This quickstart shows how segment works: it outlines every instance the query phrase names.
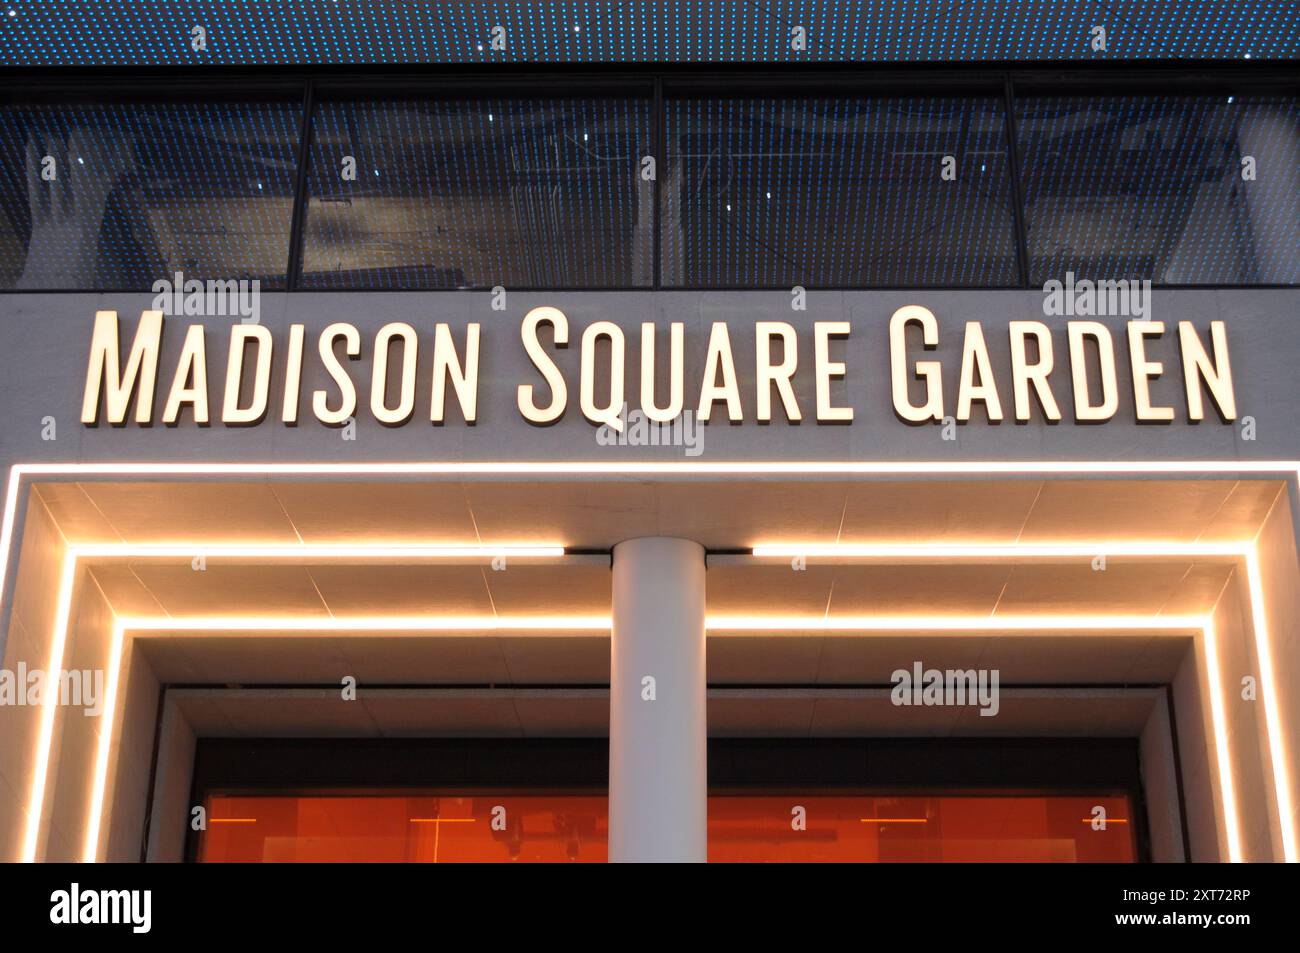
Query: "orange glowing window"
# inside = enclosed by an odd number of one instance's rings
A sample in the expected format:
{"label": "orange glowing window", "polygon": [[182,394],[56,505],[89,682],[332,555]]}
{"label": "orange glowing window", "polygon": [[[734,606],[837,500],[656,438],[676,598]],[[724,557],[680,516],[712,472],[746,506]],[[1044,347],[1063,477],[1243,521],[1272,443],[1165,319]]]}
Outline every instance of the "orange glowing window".
{"label": "orange glowing window", "polygon": [[[714,862],[960,862],[982,861],[1129,862],[1137,860],[1136,837],[1128,798],[1075,796],[872,796],[818,795],[710,796],[708,858]],[[602,795],[482,795],[400,796],[380,794],[356,796],[214,796],[208,799],[208,827],[199,840],[197,859],[206,862],[598,862],[607,860],[607,799]]]}
{"label": "orange glowing window", "polygon": [[1127,797],[1027,796],[816,796],[710,797],[708,854],[710,862],[1131,862],[1136,860],[1135,836]]}
{"label": "orange glowing window", "polygon": [[606,800],[605,796],[380,796],[286,796],[210,797],[208,804],[208,828],[200,843],[200,861],[283,862],[513,862],[605,861],[607,852]]}

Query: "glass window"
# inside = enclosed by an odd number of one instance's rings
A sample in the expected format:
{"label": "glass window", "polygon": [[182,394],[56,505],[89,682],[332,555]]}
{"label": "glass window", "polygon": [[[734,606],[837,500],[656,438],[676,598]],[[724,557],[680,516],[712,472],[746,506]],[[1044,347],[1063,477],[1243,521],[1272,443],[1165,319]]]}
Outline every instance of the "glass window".
{"label": "glass window", "polygon": [[511,287],[602,288],[650,286],[652,256],[653,182],[641,176],[641,158],[650,153],[650,101],[601,99],[362,102],[322,102],[314,118],[301,286],[312,288],[435,289]]}
{"label": "glass window", "polygon": [[[712,862],[1129,862],[1137,860],[1135,823],[1128,797],[1097,795],[958,795],[874,796],[810,794],[792,795],[712,795],[708,802],[708,859]],[[608,799],[602,794],[499,794],[309,796],[209,796],[207,828],[200,838],[196,857],[203,862],[602,862],[608,857]],[[806,808],[806,830],[791,829],[792,803]],[[1099,830],[1094,815],[1097,805],[1105,809],[1106,824]]]}
{"label": "glass window", "polygon": [[997,99],[957,98],[820,99],[684,99],[665,103],[669,165],[663,180],[662,279],[664,287],[729,287],[1004,286],[1018,282],[1003,108]]}
{"label": "glass window", "polygon": [[1035,285],[1071,272],[1080,277],[1146,279],[1163,284],[1298,283],[1300,272],[1300,99],[1232,96],[1212,97],[1049,97],[1021,99],[1016,108],[1022,160],[1031,279]]}
{"label": "glass window", "polygon": [[[708,807],[708,858],[710,862],[916,862],[920,863],[1005,862],[1063,863],[1136,862],[1136,832],[1128,797],[1012,795],[873,796],[710,796]],[[791,806],[796,803],[806,809],[806,830],[791,829]],[[1094,809],[1105,808],[1105,829],[1095,826]]]}
{"label": "glass window", "polygon": [[0,288],[149,290],[155,281],[183,272],[185,279],[260,279],[267,288],[283,287],[287,268],[301,108],[291,104],[186,103],[106,104],[0,106]]}
{"label": "glass window", "polygon": [[207,802],[209,822],[198,849],[199,862],[386,862],[390,863],[521,862],[604,862],[607,856],[607,799],[603,796],[566,795],[540,796],[501,793],[489,795],[399,796],[213,796]]}

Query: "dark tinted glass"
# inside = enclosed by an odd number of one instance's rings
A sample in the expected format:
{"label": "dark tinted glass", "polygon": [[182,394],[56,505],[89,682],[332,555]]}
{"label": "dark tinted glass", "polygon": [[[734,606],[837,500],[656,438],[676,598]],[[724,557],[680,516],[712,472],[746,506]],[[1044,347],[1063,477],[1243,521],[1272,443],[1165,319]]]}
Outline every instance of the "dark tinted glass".
{"label": "dark tinted glass", "polygon": [[1032,282],[1061,278],[1067,270],[1088,278],[1140,278],[1163,284],[1300,283],[1300,112],[1295,98],[1220,97],[1061,97],[1021,99],[1017,106],[1017,130],[1021,145]]}
{"label": "dark tinted glass", "polygon": [[896,98],[892,99],[722,99],[670,101],[667,105],[668,169],[663,181],[662,279],[665,287],[826,287],[972,285],[1010,285],[1017,277],[1003,109],[996,99]]}
{"label": "dark tinted glass", "polygon": [[623,98],[607,99],[356,102],[322,102],[314,117],[302,285],[317,288],[433,289],[512,287],[594,288],[647,286],[651,283],[653,182],[641,176],[641,157],[650,153],[650,102]]}
{"label": "dark tinted glass", "polygon": [[154,281],[182,272],[187,280],[259,278],[267,287],[283,287],[287,264],[301,109],[290,104],[157,104],[45,105],[0,107],[0,288],[149,290]]}

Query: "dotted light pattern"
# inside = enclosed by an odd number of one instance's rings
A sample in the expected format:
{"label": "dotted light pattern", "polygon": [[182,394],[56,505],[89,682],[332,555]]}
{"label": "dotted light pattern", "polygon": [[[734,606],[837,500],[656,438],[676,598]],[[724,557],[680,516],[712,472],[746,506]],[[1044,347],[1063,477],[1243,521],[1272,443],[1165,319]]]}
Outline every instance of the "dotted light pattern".
{"label": "dotted light pattern", "polygon": [[1021,143],[1031,279],[1036,284],[1072,271],[1080,277],[1141,278],[1164,284],[1294,284],[1300,282],[1300,99],[1279,97],[1050,97],[1017,100],[1017,128]]}
{"label": "dotted light pattern", "polygon": [[640,174],[641,157],[648,154],[651,124],[649,100],[611,99],[539,101],[326,102],[319,105],[314,121],[302,286],[316,288],[368,287],[394,290],[504,287],[571,288],[648,287],[652,282],[654,183]]}
{"label": "dotted light pattern", "polygon": [[717,99],[668,102],[669,171],[664,183],[662,283],[667,287],[842,287],[954,285],[1013,286],[1018,280],[1003,108],[996,99],[895,98],[889,99]]}
{"label": "dotted light pattern", "polygon": [[[1300,57],[1300,20],[1294,0],[871,0],[676,0],[670,4],[637,0],[336,0],[0,0],[0,65],[229,64],[720,62],[879,62],[1000,60],[1285,59]],[[1095,47],[1092,29],[1106,28],[1105,49]],[[198,48],[191,30],[204,29],[204,45]],[[806,30],[802,46],[795,28]]]}
{"label": "dotted light pattern", "polygon": [[41,105],[0,107],[0,288],[147,290],[158,280],[182,271],[187,280],[258,278],[267,289],[285,286],[301,108],[290,104],[166,104]]}

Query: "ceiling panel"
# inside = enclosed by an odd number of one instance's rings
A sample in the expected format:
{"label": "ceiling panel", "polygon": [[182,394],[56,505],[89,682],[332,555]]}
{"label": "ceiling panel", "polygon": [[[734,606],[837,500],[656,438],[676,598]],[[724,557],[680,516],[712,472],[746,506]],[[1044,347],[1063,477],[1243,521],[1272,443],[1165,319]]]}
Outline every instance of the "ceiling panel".
{"label": "ceiling panel", "polygon": [[472,543],[478,541],[463,485],[457,482],[434,481],[430,482],[371,482],[360,486],[351,482],[329,482],[276,484],[276,494],[297,531],[306,542],[355,542],[366,541],[444,543]]}
{"label": "ceiling panel", "polygon": [[818,635],[791,636],[784,633],[768,633],[757,635],[732,635],[709,637],[706,641],[706,670],[709,684],[812,684],[816,682],[825,639]]}
{"label": "ceiling panel", "polygon": [[517,684],[608,684],[610,677],[610,641],[608,636],[579,635],[571,636],[555,636],[539,634],[498,637],[499,648],[504,658],[509,680]]}
{"label": "ceiling panel", "polygon": [[[608,733],[608,697],[602,692],[511,690],[498,691],[416,690],[376,692],[363,703],[341,705],[317,690],[175,689],[170,695],[200,737],[243,736],[297,736],[410,737],[465,736],[602,737]],[[981,717],[978,710],[934,707],[906,708],[891,705],[887,692],[710,692],[707,715],[713,737],[813,736],[928,737],[998,735],[1015,737],[1088,736],[1136,737],[1140,735],[1159,693],[1145,690],[1019,690],[1005,691],[998,717]]]}
{"label": "ceiling panel", "polygon": [[88,496],[124,541],[131,542],[184,542],[203,540],[213,543],[225,541],[291,543],[299,540],[268,483],[245,481],[228,483],[191,483],[149,482],[131,483],[85,482],[81,484]]}
{"label": "ceiling panel", "polygon": [[330,638],[205,634],[177,637],[137,636],[133,640],[135,646],[152,667],[160,682],[179,684],[340,684],[344,675],[351,674],[353,667]]}
{"label": "ceiling panel", "polygon": [[[712,615],[821,617],[987,615],[1067,614],[1104,615],[1200,615],[1214,606],[1234,570],[1231,562],[1108,558],[1105,570],[1093,570],[1090,559],[1054,560],[1031,564],[1007,562],[811,565],[797,572],[782,561],[714,560],[707,576],[707,611]],[[323,562],[305,566],[274,562],[253,565],[212,560],[202,572],[183,559],[93,562],[92,571],[118,615],[181,615],[489,616],[609,616],[612,573],[600,562],[513,563],[498,572],[485,566],[445,563],[400,564]]]}
{"label": "ceiling panel", "polygon": [[[1190,638],[1181,636],[1117,633],[1106,635],[1086,635],[1062,632],[1054,635],[1007,637],[988,640],[976,667],[999,670],[999,680],[1005,684],[1106,684],[1132,681],[1137,659],[1144,658],[1143,673],[1148,676],[1156,674],[1155,665],[1158,658],[1169,666],[1158,672],[1158,681],[1171,681],[1177,670],[1177,663],[1190,644]],[[1181,648],[1178,653],[1144,655],[1151,640],[1167,639]]]}
{"label": "ceiling panel", "polygon": [[988,615],[993,613],[1011,570],[1006,563],[984,562],[964,565],[866,565],[837,567],[830,603],[830,616],[879,614],[886,615]]}
{"label": "ceiling panel", "polygon": [[373,692],[359,699],[382,737],[416,736],[421,737],[454,736],[502,737],[520,737],[524,732],[513,699],[509,697],[472,693],[451,694],[413,692]]}
{"label": "ceiling panel", "polygon": [[661,482],[656,488],[657,535],[678,536],[696,540],[708,548],[750,547],[759,543],[814,539],[834,540],[841,521],[848,484],[827,482],[812,484],[729,481],[723,482]]}
{"label": "ceiling panel", "polygon": [[1105,570],[1093,570],[1089,560],[1048,563],[1035,566],[1017,565],[1011,568],[1006,587],[997,606],[997,616],[1030,613],[1099,615],[1157,614],[1176,592],[1190,569],[1190,561],[1142,561],[1108,558]]}
{"label": "ceiling panel", "polygon": [[958,708],[933,706],[922,707],[892,705],[887,689],[874,692],[845,694],[834,693],[817,697],[809,733],[814,736],[882,736],[886,737],[945,736],[950,734],[958,716]]}
{"label": "ceiling panel", "polygon": [[164,614],[165,610],[161,603],[138,577],[130,564],[122,562],[96,564],[89,570],[115,613],[120,616],[148,617]]}
{"label": "ceiling panel", "polygon": [[49,482],[35,485],[34,489],[65,537],[71,541],[114,543],[122,541],[108,518],[97,508],[80,484],[75,482]]}
{"label": "ceiling panel", "polygon": [[1206,525],[1200,537],[1201,541],[1229,541],[1253,538],[1280,496],[1285,493],[1285,485],[1279,480],[1249,480],[1237,482],[1220,509]]}
{"label": "ceiling panel", "polygon": [[991,736],[1015,737],[1092,736],[1135,737],[1141,733],[1158,695],[1155,691],[1115,689],[1085,690],[1063,689],[1015,689],[1002,692],[997,716],[981,716],[977,707],[904,707],[891,704],[887,691],[828,693],[817,696],[812,731],[815,736]]}
{"label": "ceiling panel", "polygon": [[492,604],[481,567],[474,565],[431,564],[411,565],[361,564],[311,565],[309,573],[331,613],[338,616],[359,615],[492,615]]}
{"label": "ceiling panel", "polygon": [[333,693],[318,691],[297,691],[290,705],[271,694],[242,691],[232,691],[217,700],[222,716],[234,735],[250,737],[310,737],[315,736],[338,737],[376,737],[378,730],[366,707],[362,704],[341,702]]}
{"label": "ceiling panel", "polygon": [[995,482],[920,482],[862,483],[850,485],[839,542],[868,542],[916,543],[924,540],[949,543],[977,541],[996,543],[1015,543],[1043,483],[1037,480],[1012,480]]}
{"label": "ceiling panel", "polygon": [[608,548],[621,539],[658,534],[652,484],[645,482],[607,482],[537,483],[466,483],[465,488],[480,536],[486,542],[560,543],[567,546]]}
{"label": "ceiling panel", "polygon": [[790,696],[764,697],[750,693],[711,692],[707,712],[709,735],[716,737],[808,737],[812,726],[815,704],[815,698]]}
{"label": "ceiling panel", "polygon": [[371,635],[367,636],[338,635],[329,637],[345,665],[344,671],[356,677],[360,690],[368,685],[398,683],[433,684],[509,684],[511,680],[504,657],[496,638],[490,635],[452,637]]}
{"label": "ceiling panel", "polygon": [[37,491],[69,540],[105,542],[298,542],[307,542],[553,543],[580,548],[608,549],[621,540],[645,535],[674,535],[697,540],[710,549],[738,549],[766,542],[1063,542],[1075,540],[1235,540],[1252,538],[1282,489],[1281,481],[1177,480],[834,481],[666,480],[558,480],[545,482],[371,481],[122,482],[42,483]]}
{"label": "ceiling panel", "polygon": [[1236,570],[1234,563],[1198,561],[1191,564],[1186,574],[1161,608],[1161,614],[1171,616],[1200,614],[1207,613],[1217,602]]}
{"label": "ceiling panel", "polygon": [[823,685],[846,684],[889,685],[893,671],[910,668],[918,660],[926,667],[956,668],[967,669],[976,665],[988,637],[984,635],[915,635],[907,636],[873,635],[860,636],[838,634],[825,637],[819,664],[817,683]]}
{"label": "ceiling panel", "polygon": [[525,735],[532,737],[602,737],[608,734],[610,709],[608,693],[604,690],[571,694],[520,691],[513,694],[512,698],[516,712]]}
{"label": "ceiling panel", "polygon": [[1046,542],[1064,540],[1162,540],[1195,541],[1220,511],[1236,484],[1230,480],[1200,481],[1073,480],[1069,481],[1046,481],[1021,534],[1021,542]]}
{"label": "ceiling panel", "polygon": [[170,615],[195,615],[327,616],[328,612],[306,567],[280,564],[266,565],[210,564],[202,571],[193,570],[188,562],[181,565],[152,561],[136,561],[133,566],[136,575]]}
{"label": "ceiling panel", "polygon": [[706,595],[708,612],[719,615],[762,614],[822,616],[827,610],[838,567],[810,565],[805,570],[795,571],[785,562],[711,562],[706,577]]}
{"label": "ceiling panel", "polygon": [[1127,676],[1128,682],[1136,684],[1154,684],[1160,682],[1172,682],[1174,676],[1193,650],[1193,636],[1161,636],[1151,638],[1143,649],[1135,655]]}
{"label": "ceiling panel", "polygon": [[498,614],[508,616],[553,615],[605,616],[610,613],[612,576],[608,564],[531,564],[507,562],[502,570],[480,567],[480,579],[490,591],[492,604]]}
{"label": "ceiling panel", "polygon": [[1058,692],[1026,690],[1002,693],[999,714],[993,717],[982,716],[977,708],[967,707],[958,709],[951,733],[955,736],[980,737],[996,736],[1011,737],[1037,736],[1112,737],[1139,737],[1155,703],[1155,695],[1105,691],[1095,693],[1081,692],[1063,695]]}

